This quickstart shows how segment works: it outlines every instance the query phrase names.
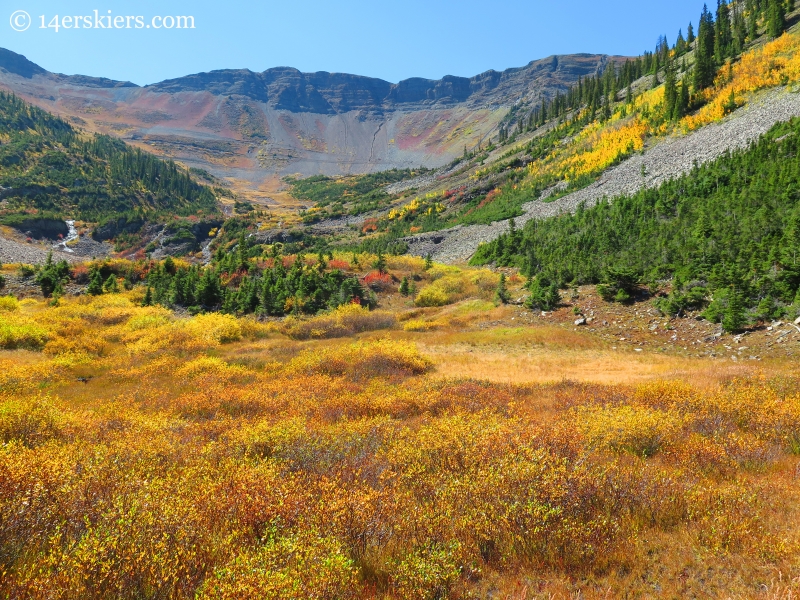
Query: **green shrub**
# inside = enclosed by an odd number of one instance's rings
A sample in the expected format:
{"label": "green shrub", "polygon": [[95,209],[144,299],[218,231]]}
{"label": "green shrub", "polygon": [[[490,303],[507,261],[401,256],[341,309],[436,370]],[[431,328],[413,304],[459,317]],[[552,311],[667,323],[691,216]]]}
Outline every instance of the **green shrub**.
{"label": "green shrub", "polygon": [[28,323],[19,323],[11,322],[0,317],[0,348],[7,349],[24,349],[39,350],[43,348],[48,339],[48,332],[37,325]]}

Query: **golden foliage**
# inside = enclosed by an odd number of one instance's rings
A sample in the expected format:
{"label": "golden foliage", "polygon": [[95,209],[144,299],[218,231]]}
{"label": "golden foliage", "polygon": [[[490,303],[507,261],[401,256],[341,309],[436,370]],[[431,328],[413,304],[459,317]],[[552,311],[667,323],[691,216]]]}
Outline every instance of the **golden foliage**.
{"label": "golden foliage", "polygon": [[367,308],[356,304],[350,304],[341,306],[328,313],[308,318],[287,318],[279,329],[293,339],[303,340],[308,339],[318,339],[342,337],[364,332],[392,328],[395,323],[395,315],[382,311],[371,311]]}
{"label": "golden foliage", "polygon": [[800,35],[785,33],[777,39],[743,54],[740,61],[732,65],[730,73],[726,67],[722,69],[713,87],[704,91],[707,103],[696,114],[688,116],[682,120],[681,124],[685,130],[693,130],[723,118],[726,113],[726,105],[732,92],[737,103],[745,103],[753,93],[761,89],[800,82]]}
{"label": "golden foliage", "polygon": [[528,167],[528,174],[534,177],[541,177],[547,175],[557,176],[567,181],[571,181],[583,176],[598,173],[632,153],[643,148],[645,136],[648,132],[647,125],[636,117],[604,126],[596,122],[588,126],[564,149],[558,149],[543,161],[533,161]]}
{"label": "golden foliage", "polygon": [[[633,388],[585,384],[509,385],[432,377],[432,363],[412,344],[388,338],[366,341],[295,341],[254,321],[216,315],[182,318],[162,309],[135,306],[123,295],[117,298],[63,299],[59,308],[26,301],[2,318],[47,331],[49,351],[5,350],[0,357],[0,587],[11,598],[435,598],[482,597],[475,587],[493,573],[601,581],[608,595],[619,597],[632,590],[649,595],[660,572],[647,567],[651,551],[687,570],[689,581],[700,582],[710,563],[746,565],[756,574],[798,561],[795,477],[800,436],[800,385],[794,381],[745,380],[707,391],[668,381]],[[459,276],[467,287],[485,285],[470,275],[444,270],[433,283]],[[349,308],[323,319],[362,319],[363,313]],[[104,340],[101,353],[90,353],[90,337]],[[702,595],[699,582],[693,586],[674,595]],[[760,579],[743,573],[749,590]],[[701,556],[697,566],[682,559],[686,556]]]}

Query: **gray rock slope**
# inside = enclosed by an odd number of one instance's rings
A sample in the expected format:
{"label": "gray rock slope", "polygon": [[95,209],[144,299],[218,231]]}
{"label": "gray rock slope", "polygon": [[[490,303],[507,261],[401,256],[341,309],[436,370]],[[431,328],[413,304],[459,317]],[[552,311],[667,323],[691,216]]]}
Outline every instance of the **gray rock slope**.
{"label": "gray rock slope", "polygon": [[[617,166],[606,171],[596,182],[585,188],[551,202],[533,201],[523,205],[524,214],[514,220],[518,227],[530,220],[546,218],[573,211],[582,203],[590,207],[602,199],[635,193],[644,186],[653,187],[690,171],[695,163],[701,164],[713,160],[730,150],[745,148],[774,125],[800,115],[800,93],[783,88],[768,92],[756,101],[738,110],[722,122],[710,125],[690,134],[667,138],[641,154],[636,154]],[[510,221],[506,220],[487,225],[463,226],[406,238],[411,254],[422,256],[430,253],[435,260],[446,263],[456,263],[468,260],[481,243],[491,241],[508,230]]]}

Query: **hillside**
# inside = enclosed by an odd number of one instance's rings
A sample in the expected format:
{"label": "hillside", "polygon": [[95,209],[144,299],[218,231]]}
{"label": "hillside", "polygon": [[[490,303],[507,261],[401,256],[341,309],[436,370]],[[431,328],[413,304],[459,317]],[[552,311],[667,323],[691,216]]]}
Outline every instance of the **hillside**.
{"label": "hillside", "polygon": [[[480,241],[489,241],[503,228],[445,231],[453,225],[487,225],[516,217],[546,217],[605,196],[634,192],[643,185],[654,186],[691,168],[694,159],[702,163],[748,144],[775,124],[798,115],[797,89],[800,39],[796,11],[785,18],[786,35],[767,35],[766,7],[750,13],[756,15],[754,28],[712,61],[711,73],[702,84],[696,81],[698,37],[690,44],[681,38],[671,47],[662,40],[656,50],[579,82],[565,93],[542,106],[521,104],[501,122],[497,136],[436,174],[435,178],[408,183],[416,189],[418,206],[437,206],[435,219],[417,209],[404,211],[400,220],[389,214],[377,229],[393,236],[436,230],[436,237],[444,242],[428,248],[444,260],[463,260],[469,257]],[[707,28],[711,33],[705,52],[716,52],[713,16],[707,12]],[[720,4],[720,9],[744,19],[744,4]]]}
{"label": "hillside", "polygon": [[[147,223],[162,223],[179,218],[191,218],[190,228],[197,226],[198,221],[219,215],[215,196],[209,187],[197,183],[185,168],[130,147],[121,141],[104,135],[86,134],[61,119],[32,106],[13,95],[0,92],[0,224],[11,227],[31,238],[54,240],[67,237],[70,232],[66,220],[79,221],[88,227],[100,224],[94,231],[95,240],[116,239],[117,244],[135,245],[135,239]],[[31,260],[38,250],[15,246],[13,241],[3,240],[0,254],[4,260],[38,262],[47,254],[39,249],[40,260]],[[87,237],[85,255],[105,254],[108,250],[96,244],[92,245]],[[74,252],[75,248],[64,246],[64,250]],[[75,232],[74,241],[82,245]]]}
{"label": "hillside", "polygon": [[70,124],[30,105],[11,95],[0,93],[0,132],[3,142],[0,152],[0,184],[5,212],[50,212],[88,221],[98,221],[108,216],[126,212],[187,214],[208,214],[216,211],[215,198],[209,189],[194,182],[187,171],[170,162],[165,162],[107,136],[83,135]]}

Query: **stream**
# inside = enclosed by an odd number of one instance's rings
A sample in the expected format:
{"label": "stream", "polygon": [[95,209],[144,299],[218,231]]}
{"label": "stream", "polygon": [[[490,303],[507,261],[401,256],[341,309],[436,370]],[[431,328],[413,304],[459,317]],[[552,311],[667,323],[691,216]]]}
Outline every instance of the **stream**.
{"label": "stream", "polygon": [[75,251],[66,245],[72,241],[78,238],[79,236],[74,224],[74,220],[66,220],[65,222],[68,227],[68,232],[67,237],[55,244],[55,248],[65,252],[72,253]]}

